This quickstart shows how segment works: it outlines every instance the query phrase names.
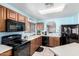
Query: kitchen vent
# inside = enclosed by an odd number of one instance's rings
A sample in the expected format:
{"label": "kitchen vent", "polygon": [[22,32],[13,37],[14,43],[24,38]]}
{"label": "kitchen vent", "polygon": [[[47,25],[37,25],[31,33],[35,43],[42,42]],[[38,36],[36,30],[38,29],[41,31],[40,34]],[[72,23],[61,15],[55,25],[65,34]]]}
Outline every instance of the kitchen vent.
{"label": "kitchen vent", "polygon": [[45,3],[45,5],[48,9],[49,8],[54,6],[54,3]]}

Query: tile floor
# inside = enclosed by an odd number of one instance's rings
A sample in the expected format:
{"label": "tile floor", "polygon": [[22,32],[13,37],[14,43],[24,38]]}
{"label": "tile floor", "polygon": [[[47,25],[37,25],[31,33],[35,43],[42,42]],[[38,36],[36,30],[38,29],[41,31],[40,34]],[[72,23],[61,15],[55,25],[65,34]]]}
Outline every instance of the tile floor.
{"label": "tile floor", "polygon": [[41,52],[36,52],[31,56],[54,56],[53,52],[49,50],[51,49],[48,49],[51,47],[47,47],[41,46],[45,49]]}

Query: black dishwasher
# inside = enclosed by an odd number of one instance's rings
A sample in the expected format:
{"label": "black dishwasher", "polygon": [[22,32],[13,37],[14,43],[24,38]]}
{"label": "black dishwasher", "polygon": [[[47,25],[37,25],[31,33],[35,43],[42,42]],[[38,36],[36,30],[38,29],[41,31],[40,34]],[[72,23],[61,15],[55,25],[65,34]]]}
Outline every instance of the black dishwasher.
{"label": "black dishwasher", "polygon": [[49,44],[49,37],[47,36],[43,36],[42,39],[42,45],[44,46],[48,46]]}
{"label": "black dishwasher", "polygon": [[28,42],[23,44],[19,46],[15,47],[14,51],[14,55],[17,56],[30,56],[30,41]]}

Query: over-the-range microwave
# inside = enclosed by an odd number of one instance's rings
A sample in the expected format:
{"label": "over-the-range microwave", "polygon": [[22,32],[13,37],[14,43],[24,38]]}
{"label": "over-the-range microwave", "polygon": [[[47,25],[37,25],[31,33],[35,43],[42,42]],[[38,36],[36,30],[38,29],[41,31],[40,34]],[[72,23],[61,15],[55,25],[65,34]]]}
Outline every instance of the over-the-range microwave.
{"label": "over-the-range microwave", "polygon": [[9,19],[7,19],[6,22],[6,32],[14,32],[21,31],[25,31],[25,23],[16,21]]}

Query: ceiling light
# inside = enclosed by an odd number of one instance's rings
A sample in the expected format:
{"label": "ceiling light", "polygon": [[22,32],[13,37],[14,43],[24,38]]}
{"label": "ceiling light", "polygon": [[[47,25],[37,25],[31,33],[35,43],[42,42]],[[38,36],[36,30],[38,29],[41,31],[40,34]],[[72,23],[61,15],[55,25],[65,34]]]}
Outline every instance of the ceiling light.
{"label": "ceiling light", "polygon": [[41,14],[45,14],[54,13],[60,12],[64,10],[65,4],[64,4],[54,7],[49,8],[41,10],[39,10],[40,15]]}

